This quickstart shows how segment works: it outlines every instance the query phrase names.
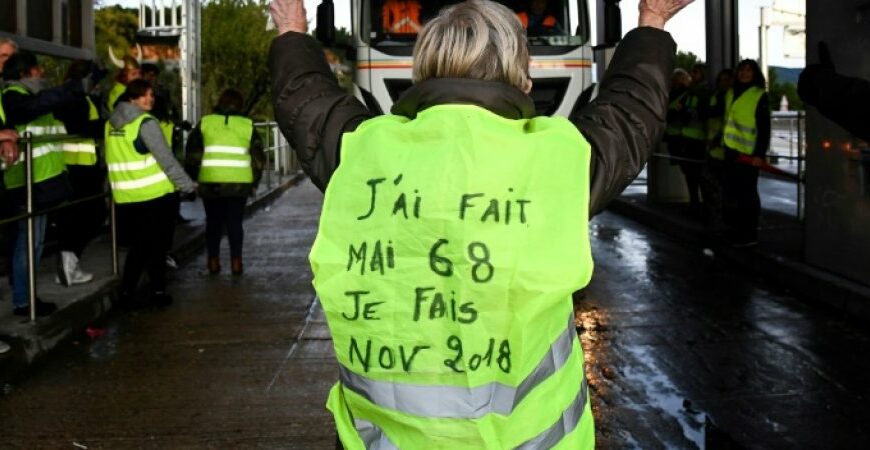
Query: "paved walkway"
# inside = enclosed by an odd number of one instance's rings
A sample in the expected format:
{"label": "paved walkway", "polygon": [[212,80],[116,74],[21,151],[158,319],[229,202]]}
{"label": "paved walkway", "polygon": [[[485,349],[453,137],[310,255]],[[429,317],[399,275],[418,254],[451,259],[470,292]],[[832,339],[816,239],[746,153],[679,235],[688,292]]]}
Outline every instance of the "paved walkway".
{"label": "paved walkway", "polygon": [[[591,236],[597,268],[591,286],[576,300],[577,320],[586,356],[599,449],[868,448],[869,388],[864,381],[870,368],[870,332],[864,327],[803,303],[778,287],[752,277],[717,256],[607,212],[593,220]],[[333,424],[323,404],[337,373],[328,333],[313,300],[307,257],[315,232],[322,196],[306,181],[247,221],[246,274],[237,280],[225,273],[213,278],[205,274],[205,256],[200,255],[175,273],[171,289],[178,301],[167,309],[113,314],[103,323],[109,334],[93,339],[83,335],[60,350],[24,382],[6,387],[0,399],[0,447],[7,448],[158,448],[264,448],[332,450],[334,442]]]}

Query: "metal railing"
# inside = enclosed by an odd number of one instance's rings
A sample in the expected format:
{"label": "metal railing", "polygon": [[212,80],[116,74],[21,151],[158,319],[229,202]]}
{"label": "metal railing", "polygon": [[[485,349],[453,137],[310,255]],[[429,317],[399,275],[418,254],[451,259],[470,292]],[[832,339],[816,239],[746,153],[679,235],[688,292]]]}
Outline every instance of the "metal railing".
{"label": "metal railing", "polygon": [[[111,253],[112,275],[117,276],[119,271],[118,256],[117,227],[115,208],[114,202],[110,199],[110,191],[88,197],[66,202],[52,207],[35,211],[33,195],[33,148],[34,138],[31,132],[26,132],[18,142],[20,149],[23,145],[23,166],[25,177],[25,212],[11,217],[0,219],[0,225],[5,225],[23,220],[27,220],[27,246],[26,250],[28,297],[31,321],[36,321],[36,292],[35,241],[35,218],[40,216],[59,211],[87,202],[109,199],[109,215],[111,242]],[[60,143],[81,139],[79,136],[67,135],[58,135],[46,136],[39,136],[39,142]]]}
{"label": "metal railing", "polygon": [[264,152],[266,155],[266,165],[263,176],[265,180],[267,187],[272,188],[275,176],[280,184],[284,176],[293,175],[297,174],[301,169],[299,162],[289,143],[283,135],[278,127],[276,122],[272,121],[268,122],[258,122],[254,124],[255,128],[260,132],[264,146]]}
{"label": "metal railing", "polygon": [[[803,220],[805,195],[804,177],[806,154],[806,145],[805,130],[806,116],[804,111],[789,111],[785,112],[772,112],[771,117],[771,127],[770,144],[766,159],[773,168],[781,170],[782,174],[774,171],[767,171],[767,173],[777,178],[795,183],[796,195],[796,216],[799,220]],[[652,157],[678,162],[697,164],[706,164],[708,160],[682,157],[660,152],[655,152]]]}

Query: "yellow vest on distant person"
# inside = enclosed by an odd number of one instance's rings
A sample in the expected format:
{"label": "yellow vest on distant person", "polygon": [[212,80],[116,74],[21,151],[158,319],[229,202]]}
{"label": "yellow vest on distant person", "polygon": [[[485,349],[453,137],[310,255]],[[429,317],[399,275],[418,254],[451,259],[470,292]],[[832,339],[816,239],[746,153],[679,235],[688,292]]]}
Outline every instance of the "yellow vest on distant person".
{"label": "yellow vest on distant person", "polygon": [[200,125],[203,140],[204,150],[198,181],[202,183],[253,183],[253,175],[251,163],[250,146],[253,130],[253,123],[251,119],[235,115],[225,115],[211,114],[202,118]]}
{"label": "yellow vest on distant person", "polygon": [[754,153],[757,137],[756,110],[759,102],[765,95],[764,89],[754,86],[744,91],[738,98],[734,99],[734,90],[730,89],[726,95],[725,124],[723,132],[723,142],[726,147],[750,156]]}

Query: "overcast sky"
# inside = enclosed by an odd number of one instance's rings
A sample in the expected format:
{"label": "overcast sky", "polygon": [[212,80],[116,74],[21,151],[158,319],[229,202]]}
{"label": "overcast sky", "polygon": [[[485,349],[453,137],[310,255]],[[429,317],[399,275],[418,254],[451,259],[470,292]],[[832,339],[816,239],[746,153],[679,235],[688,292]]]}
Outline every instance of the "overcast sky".
{"label": "overcast sky", "polygon": [[[669,23],[665,29],[671,32],[680,50],[690,51],[705,59],[706,47],[704,36],[705,8],[705,0],[696,0]],[[739,0],[739,12],[740,52],[742,57],[751,58],[758,58],[758,28],[760,20],[760,6],[771,6],[774,0]],[[793,67],[803,67],[804,59],[785,58],[782,53],[784,30],[780,27],[772,27],[769,33],[769,41],[770,65]],[[626,32],[637,25],[637,0],[621,0],[623,28]],[[336,26],[349,28],[350,18],[349,8],[350,0],[334,0],[336,11]],[[120,4],[131,7],[138,7],[139,0],[106,0],[103,4]],[[309,17],[313,19],[319,0],[304,0]],[[590,12],[594,18],[595,0],[590,0]],[[164,0],[167,5],[169,0]]]}

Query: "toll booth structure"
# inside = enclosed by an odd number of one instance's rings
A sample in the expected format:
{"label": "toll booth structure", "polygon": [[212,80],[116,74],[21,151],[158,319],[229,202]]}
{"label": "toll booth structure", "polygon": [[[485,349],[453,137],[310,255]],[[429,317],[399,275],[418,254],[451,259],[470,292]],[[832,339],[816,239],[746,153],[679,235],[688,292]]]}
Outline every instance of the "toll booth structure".
{"label": "toll booth structure", "polygon": [[[805,256],[807,262],[863,284],[870,285],[870,145],[860,141],[811,107],[807,110],[807,146]],[[827,42],[837,72],[842,75],[870,80],[870,60],[867,50],[870,45],[870,3],[866,0],[844,0],[836,2],[816,0],[807,0],[807,64],[819,63],[817,47],[820,42]]]}

